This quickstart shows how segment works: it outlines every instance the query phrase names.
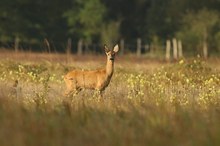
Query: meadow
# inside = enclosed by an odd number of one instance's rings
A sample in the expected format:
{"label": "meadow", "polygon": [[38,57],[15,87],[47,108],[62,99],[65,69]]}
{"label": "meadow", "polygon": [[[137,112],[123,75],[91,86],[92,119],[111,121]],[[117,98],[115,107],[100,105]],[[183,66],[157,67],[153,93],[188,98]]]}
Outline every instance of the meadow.
{"label": "meadow", "polygon": [[62,96],[65,89],[63,77],[69,70],[82,68],[86,70],[104,67],[106,61],[105,56],[100,55],[96,56],[71,56],[71,60],[66,61],[66,55],[54,54],[45,54],[19,53],[1,52],[0,57],[0,141],[1,146],[7,146],[11,145],[22,146],[26,145],[31,146],[56,146],[60,145],[69,146],[98,146],[139,146],[143,145],[156,146],[160,145],[167,146],[190,146],[197,145],[204,146],[209,145],[214,146],[220,145],[220,59],[216,58],[205,60],[199,57],[181,60],[169,63],[162,60],[147,59],[147,57],[137,58],[134,56],[117,56],[115,63],[115,71],[109,85],[106,89],[103,98],[101,98],[91,90],[84,90],[74,97],[69,98]]}

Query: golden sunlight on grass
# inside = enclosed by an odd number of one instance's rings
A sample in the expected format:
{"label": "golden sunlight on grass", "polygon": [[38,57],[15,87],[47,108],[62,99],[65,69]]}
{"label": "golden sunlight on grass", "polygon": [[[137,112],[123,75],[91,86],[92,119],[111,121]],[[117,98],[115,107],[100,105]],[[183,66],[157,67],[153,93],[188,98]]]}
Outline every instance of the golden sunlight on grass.
{"label": "golden sunlight on grass", "polygon": [[[29,145],[54,145],[83,145],[87,146],[91,145],[127,145],[214,145],[220,145],[220,77],[219,70],[214,67],[219,65],[212,62],[205,62],[197,58],[198,59],[184,60],[171,64],[156,63],[156,67],[152,68],[143,63],[138,64],[134,62],[130,62],[135,69],[126,68],[125,63],[116,63],[116,69],[110,84],[106,89],[103,98],[97,97],[91,90],[85,90],[70,99],[63,96],[65,85],[63,79],[65,73],[78,65],[73,63],[69,65],[56,62],[44,61],[40,62],[10,61],[0,61],[0,88],[1,92],[0,97],[0,137],[1,145],[14,145],[18,146]],[[98,62],[92,63],[84,68],[90,68]]]}

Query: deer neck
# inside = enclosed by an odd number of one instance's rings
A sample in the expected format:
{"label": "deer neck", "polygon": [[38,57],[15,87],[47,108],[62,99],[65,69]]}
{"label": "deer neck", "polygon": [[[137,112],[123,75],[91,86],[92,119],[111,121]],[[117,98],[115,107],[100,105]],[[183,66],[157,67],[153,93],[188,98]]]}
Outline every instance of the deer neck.
{"label": "deer neck", "polygon": [[106,70],[106,75],[109,77],[111,77],[113,73],[114,69],[114,60],[111,60],[107,59]]}

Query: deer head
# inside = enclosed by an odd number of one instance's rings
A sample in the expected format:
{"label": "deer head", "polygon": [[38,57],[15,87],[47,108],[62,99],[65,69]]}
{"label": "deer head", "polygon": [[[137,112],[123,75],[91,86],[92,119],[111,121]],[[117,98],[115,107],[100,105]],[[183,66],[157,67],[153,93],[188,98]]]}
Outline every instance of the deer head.
{"label": "deer head", "polygon": [[109,60],[114,61],[115,55],[119,50],[119,46],[117,45],[114,46],[113,50],[110,50],[105,44],[104,46],[105,52],[107,56],[108,61]]}

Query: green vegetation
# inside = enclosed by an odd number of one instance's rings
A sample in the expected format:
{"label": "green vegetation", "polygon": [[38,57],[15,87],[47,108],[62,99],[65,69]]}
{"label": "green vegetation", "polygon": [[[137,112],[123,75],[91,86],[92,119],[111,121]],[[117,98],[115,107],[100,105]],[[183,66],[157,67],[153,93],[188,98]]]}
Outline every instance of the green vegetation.
{"label": "green vegetation", "polygon": [[[143,42],[149,45],[154,45],[155,38],[164,45],[166,40],[175,37],[182,40],[184,52],[195,53],[196,49],[201,51],[203,49],[211,54],[216,54],[220,49],[220,43],[219,39],[220,29],[219,24],[220,0],[214,0],[210,1],[204,0],[175,0],[129,0],[131,1],[123,0],[114,1],[108,0],[65,0],[65,2],[60,0],[49,0],[45,1],[41,0],[36,1],[26,0],[14,0],[16,1],[0,0],[0,47],[3,46],[9,48],[14,46],[15,38],[19,38],[21,47],[27,49],[33,48],[42,50],[45,49],[42,44],[45,37],[51,44],[51,48],[60,51],[65,51],[68,38],[72,38],[72,48],[76,51],[78,40],[83,39],[88,45],[95,44],[96,47],[106,43],[112,45],[116,43],[121,39],[124,39],[126,44],[125,48],[133,50],[136,45],[136,38],[142,38]],[[160,45],[157,49],[162,49]]]}
{"label": "green vegetation", "polygon": [[[98,98],[90,91],[86,90],[71,99],[67,99],[62,96],[65,87],[62,76],[72,67],[50,62],[34,63],[6,61],[0,61],[0,88],[1,92],[0,105],[0,139],[1,145],[14,145],[18,146],[29,145],[54,145],[102,145],[173,145],[209,145],[216,146],[220,144],[220,105],[220,72],[198,58],[190,60],[182,60],[173,64],[166,64],[158,69],[150,71],[142,66],[140,69],[135,68],[136,63],[130,62],[134,68],[131,70],[116,65],[116,69],[111,82],[104,94],[104,98]],[[75,63],[74,67],[78,67]],[[217,66],[220,64],[213,64]]]}
{"label": "green vegetation", "polygon": [[220,27],[218,26],[219,24],[218,20],[219,18],[218,13],[214,11],[208,11],[207,9],[203,9],[201,10],[195,14],[196,13],[188,13],[183,19],[183,27],[181,31],[177,35],[186,43],[185,45],[189,50],[198,49],[203,49],[204,54],[206,54],[205,57],[207,58],[207,53],[204,52],[208,52],[208,45],[209,47],[211,46],[217,48],[219,48],[218,44],[218,40],[214,41],[215,40],[214,38],[218,33],[218,31],[216,31],[216,27]]}

